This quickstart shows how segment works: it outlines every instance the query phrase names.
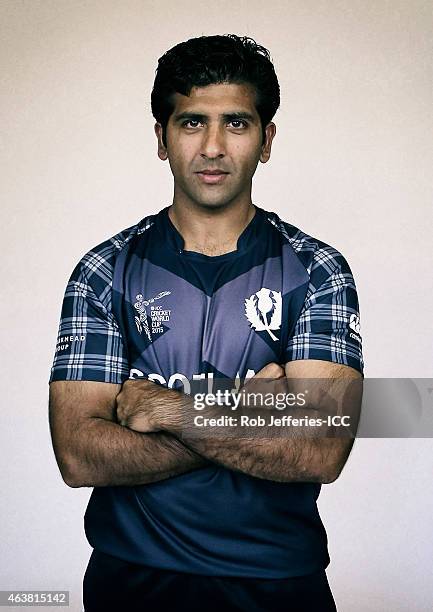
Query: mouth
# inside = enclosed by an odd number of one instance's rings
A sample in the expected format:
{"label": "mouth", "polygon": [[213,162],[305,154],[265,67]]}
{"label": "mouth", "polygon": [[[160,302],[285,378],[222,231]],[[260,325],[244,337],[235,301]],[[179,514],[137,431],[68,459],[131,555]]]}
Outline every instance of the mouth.
{"label": "mouth", "polygon": [[217,184],[223,182],[225,178],[229,173],[219,170],[214,170],[210,171],[207,170],[196,173],[199,178],[203,182],[207,184]]}

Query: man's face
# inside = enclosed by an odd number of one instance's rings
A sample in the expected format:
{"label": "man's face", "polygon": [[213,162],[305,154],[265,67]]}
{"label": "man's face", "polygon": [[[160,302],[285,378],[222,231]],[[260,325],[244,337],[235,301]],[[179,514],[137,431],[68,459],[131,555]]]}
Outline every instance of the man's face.
{"label": "man's face", "polygon": [[167,148],[162,141],[162,127],[158,122],[154,127],[158,138],[158,154],[161,159],[168,159],[174,177],[176,201],[211,208],[218,208],[233,202],[251,198],[251,180],[259,160],[264,163],[269,159],[272,140],[275,133],[275,125],[270,122],[266,128],[266,141],[262,146],[262,131],[260,119],[255,107],[255,92],[252,86],[228,83],[193,88],[189,96],[185,96],[178,93],[174,94],[174,110],[168,121],[166,134]]}

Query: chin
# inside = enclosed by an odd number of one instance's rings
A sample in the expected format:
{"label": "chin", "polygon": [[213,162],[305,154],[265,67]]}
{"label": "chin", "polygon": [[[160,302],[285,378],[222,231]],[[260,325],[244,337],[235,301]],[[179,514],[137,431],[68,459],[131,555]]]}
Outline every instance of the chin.
{"label": "chin", "polygon": [[203,208],[212,209],[218,209],[225,208],[229,203],[226,201],[220,202],[222,201],[213,202],[209,202],[203,201],[205,202],[200,202],[197,204]]}
{"label": "chin", "polygon": [[221,193],[220,197],[216,197],[212,198],[208,197],[204,197],[203,199],[198,198],[194,199],[194,203],[201,208],[211,210],[218,210],[230,207],[237,198],[239,194],[232,194],[223,196]]}

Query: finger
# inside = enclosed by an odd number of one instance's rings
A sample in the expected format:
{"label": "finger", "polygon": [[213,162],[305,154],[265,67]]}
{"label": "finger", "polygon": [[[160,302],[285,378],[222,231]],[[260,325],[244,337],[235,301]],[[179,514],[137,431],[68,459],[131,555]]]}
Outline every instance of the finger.
{"label": "finger", "polygon": [[274,362],[271,362],[263,367],[259,372],[257,372],[253,378],[266,378],[271,379],[280,378],[284,376],[285,372],[283,368],[278,364]]}
{"label": "finger", "polygon": [[122,404],[118,404],[116,408],[116,413],[118,421],[121,421],[128,418],[128,413],[124,404],[125,403],[120,403]]}

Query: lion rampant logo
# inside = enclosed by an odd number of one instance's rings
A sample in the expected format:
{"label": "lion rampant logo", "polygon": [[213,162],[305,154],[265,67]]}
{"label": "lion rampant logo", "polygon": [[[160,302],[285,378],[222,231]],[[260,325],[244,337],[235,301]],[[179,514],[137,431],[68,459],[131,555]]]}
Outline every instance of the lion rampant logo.
{"label": "lion rampant logo", "polygon": [[276,341],[279,339],[271,332],[280,329],[282,316],[282,299],[281,292],[271,290],[263,288],[245,300],[245,314],[253,329],[257,331],[267,331],[272,340]]}

